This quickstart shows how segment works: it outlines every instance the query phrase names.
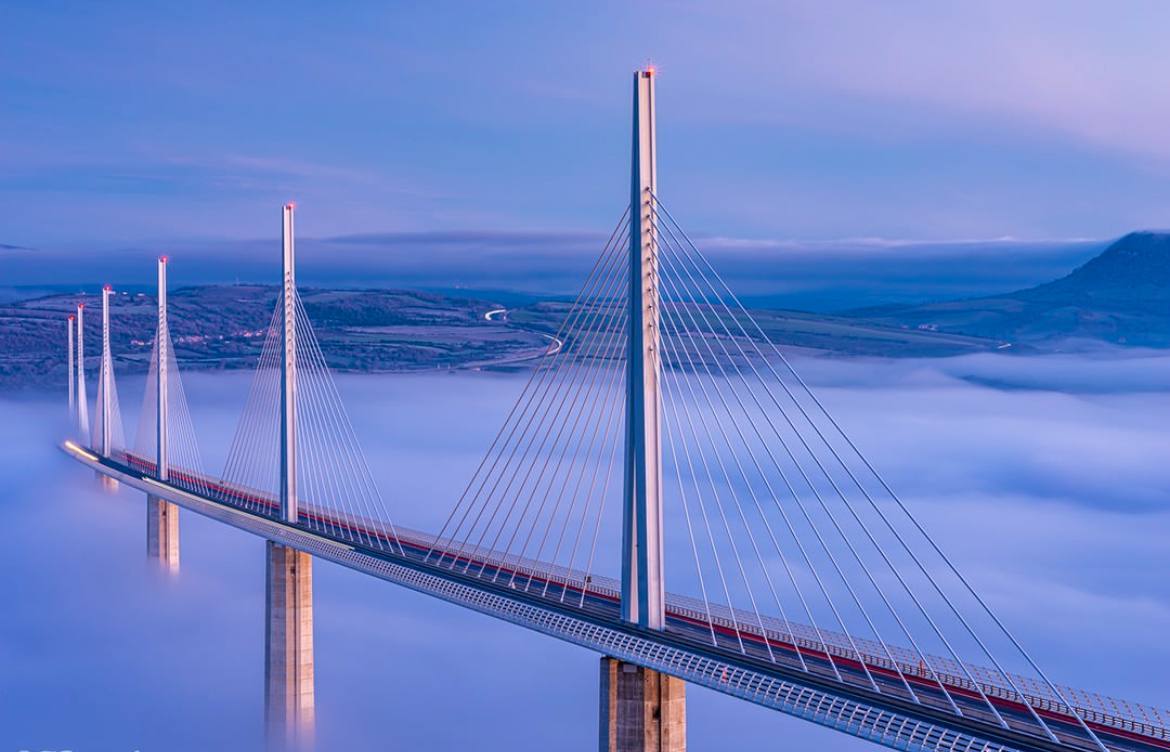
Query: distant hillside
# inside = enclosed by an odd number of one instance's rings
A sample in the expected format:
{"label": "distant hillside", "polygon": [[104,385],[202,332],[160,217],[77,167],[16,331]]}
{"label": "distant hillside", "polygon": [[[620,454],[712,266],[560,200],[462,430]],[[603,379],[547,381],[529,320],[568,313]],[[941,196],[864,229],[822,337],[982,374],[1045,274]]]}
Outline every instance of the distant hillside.
{"label": "distant hillside", "polygon": [[[337,290],[301,289],[301,297],[328,363],[337,370],[367,372],[422,370],[508,363],[538,356],[548,348],[548,337],[483,316],[496,305],[484,301],[397,290]],[[236,285],[176,289],[169,295],[169,319],[176,355],[185,369],[247,369],[256,365],[276,302],[277,288],[268,286]],[[86,360],[95,365],[100,348],[100,295],[73,294],[48,296],[0,306],[0,389],[65,383],[65,317],[80,303],[86,304]],[[156,311],[153,296],[119,292],[111,302],[111,344],[119,373],[145,373],[150,358]]]}
{"label": "distant hillside", "polygon": [[[752,313],[771,342],[808,351],[850,356],[925,357],[1000,350],[1033,351],[1062,347],[1068,340],[1087,338],[1132,345],[1170,347],[1170,234],[1143,232],[1122,237],[1097,256],[1061,279],[1017,292],[968,300],[861,310],[839,316],[759,308]],[[329,365],[339,371],[372,372],[519,366],[545,353],[569,307],[564,301],[543,301],[506,308],[497,302],[410,291],[301,289],[301,296]],[[251,369],[257,361],[276,300],[277,288],[252,285],[216,285],[173,290],[170,297],[170,323],[177,357],[187,370]],[[65,317],[79,302],[90,305],[86,323],[87,358],[94,367],[99,347],[100,297],[93,294],[54,295],[0,304],[0,390],[64,384]],[[150,294],[118,292],[111,307],[113,352],[119,373],[144,373],[148,367],[156,311]]]}
{"label": "distant hillside", "polygon": [[1064,277],[1035,287],[1005,294],[973,299],[855,311],[850,316],[873,324],[997,339],[1005,343],[1052,344],[1065,339],[1092,339],[1137,346],[1170,347],[1170,233],[1136,232],[1122,237],[1097,256]]}
{"label": "distant hillside", "polygon": [[[570,305],[562,301],[544,301],[512,308],[488,301],[400,290],[349,290],[301,289],[301,297],[319,339],[325,359],[335,370],[351,372],[411,371],[462,368],[515,368],[542,355],[550,346]],[[169,296],[170,326],[176,354],[184,370],[248,369],[256,366],[278,293],[275,287],[250,285],[216,286],[175,289]],[[87,303],[86,338],[88,364],[95,368],[100,345],[100,299],[98,295],[57,294],[0,305],[0,390],[65,384],[65,317],[80,303]],[[877,325],[855,319],[788,311],[756,310],[755,317],[772,342],[815,352],[896,357],[949,355],[995,349],[1000,343],[983,338]],[[111,304],[111,344],[118,373],[144,373],[148,368],[156,313],[154,297],[146,294],[118,292]]]}

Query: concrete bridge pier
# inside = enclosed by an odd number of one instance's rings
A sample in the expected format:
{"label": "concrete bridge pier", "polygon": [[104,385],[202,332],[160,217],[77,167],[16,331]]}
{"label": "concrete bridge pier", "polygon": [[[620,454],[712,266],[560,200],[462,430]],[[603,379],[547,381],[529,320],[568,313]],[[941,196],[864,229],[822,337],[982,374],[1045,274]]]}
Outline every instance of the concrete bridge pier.
{"label": "concrete bridge pier", "polygon": [[158,497],[147,495],[147,549],[148,557],[156,560],[163,569],[172,572],[177,572],[179,568],[179,509],[176,505]]}
{"label": "concrete bridge pier", "polygon": [[686,752],[686,711],[685,682],[675,677],[609,657],[602,657],[600,667],[600,731],[599,752]]}
{"label": "concrete bridge pier", "polygon": [[270,749],[304,750],[312,747],[315,728],[312,585],[312,559],[309,554],[269,541],[267,545],[266,582],[266,620],[265,705],[267,738]]}

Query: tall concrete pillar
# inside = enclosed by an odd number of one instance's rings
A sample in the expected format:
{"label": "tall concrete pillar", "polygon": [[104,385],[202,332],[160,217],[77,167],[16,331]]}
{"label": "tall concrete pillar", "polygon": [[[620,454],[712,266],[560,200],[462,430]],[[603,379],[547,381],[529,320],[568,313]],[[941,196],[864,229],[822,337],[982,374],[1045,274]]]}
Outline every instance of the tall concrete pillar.
{"label": "tall concrete pillar", "polygon": [[[165,482],[169,477],[169,377],[170,343],[167,313],[167,256],[161,256],[158,261],[158,279],[156,345],[157,350],[156,381],[153,386],[156,392],[156,477]],[[179,568],[179,507],[161,498],[147,495],[147,543],[148,557],[157,560],[164,569],[174,572]]]}
{"label": "tall concrete pillar", "polygon": [[147,547],[148,557],[156,560],[163,569],[172,572],[177,572],[179,568],[179,506],[157,497],[148,494],[147,501]]}
{"label": "tall concrete pillar", "polygon": [[686,713],[685,682],[680,679],[610,657],[603,657],[600,666],[600,701],[599,752],[686,752]]}
{"label": "tall concrete pillar", "polygon": [[304,750],[312,746],[315,724],[312,587],[312,559],[309,554],[269,541],[267,545],[265,704],[267,736],[270,749]]}

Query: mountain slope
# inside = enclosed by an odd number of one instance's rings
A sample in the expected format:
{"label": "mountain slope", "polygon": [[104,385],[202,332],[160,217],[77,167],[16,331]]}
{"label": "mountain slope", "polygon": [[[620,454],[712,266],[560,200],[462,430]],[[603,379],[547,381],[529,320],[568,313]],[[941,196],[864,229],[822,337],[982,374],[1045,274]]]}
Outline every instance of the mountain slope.
{"label": "mountain slope", "polygon": [[1062,278],[1035,287],[1006,294],[973,299],[853,312],[853,316],[875,324],[992,338],[1006,342],[1049,343],[1072,339],[1094,339],[1123,344],[1154,347],[1170,347],[1170,233],[1136,232],[1122,237],[1094,258]]}

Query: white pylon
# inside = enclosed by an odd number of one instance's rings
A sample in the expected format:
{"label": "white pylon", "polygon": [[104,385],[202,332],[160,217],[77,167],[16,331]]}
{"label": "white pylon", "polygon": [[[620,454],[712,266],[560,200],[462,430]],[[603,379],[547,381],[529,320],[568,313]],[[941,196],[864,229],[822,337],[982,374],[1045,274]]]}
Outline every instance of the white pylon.
{"label": "white pylon", "polygon": [[634,73],[631,204],[630,219],[629,336],[628,340],[622,580],[622,619],[649,629],[664,628],[664,602],[661,486],[659,300],[657,259],[658,251],[657,219],[654,205],[656,192],[655,69],[649,68]]}
{"label": "white pylon", "polygon": [[74,362],[75,357],[74,330],[76,317],[71,313],[67,319],[68,342],[67,347],[68,395],[68,409],[69,421],[71,430],[75,430],[77,426],[76,393],[76,376]]}
{"label": "white pylon", "polygon": [[168,389],[169,333],[167,317],[167,256],[161,256],[158,260],[157,322],[156,341],[157,345],[156,390],[156,473],[158,480],[167,480],[169,471],[168,422]]}
{"label": "white pylon", "polygon": [[76,311],[77,340],[77,389],[78,431],[82,441],[90,442],[89,409],[85,375],[84,326],[84,304],[78,304]]}
{"label": "white pylon", "polygon": [[280,466],[280,514],[284,521],[295,523],[298,519],[296,471],[296,298],[294,243],[294,203],[290,202],[284,205],[282,214],[283,264],[283,313],[280,435],[281,443]]}
{"label": "white pylon", "polygon": [[113,291],[111,285],[104,285],[102,292],[102,354],[100,364],[99,391],[101,420],[100,452],[102,456],[109,457],[112,450],[112,381],[113,377],[110,339],[109,298]]}

